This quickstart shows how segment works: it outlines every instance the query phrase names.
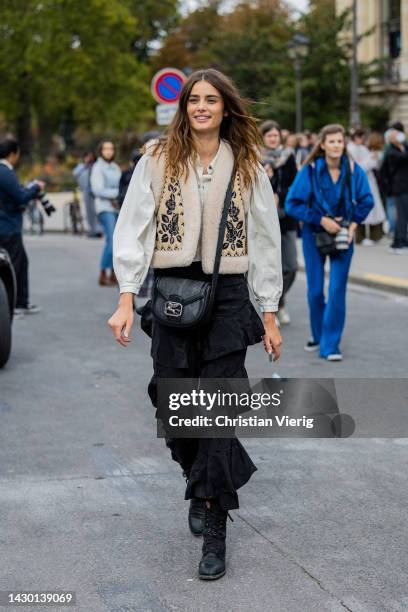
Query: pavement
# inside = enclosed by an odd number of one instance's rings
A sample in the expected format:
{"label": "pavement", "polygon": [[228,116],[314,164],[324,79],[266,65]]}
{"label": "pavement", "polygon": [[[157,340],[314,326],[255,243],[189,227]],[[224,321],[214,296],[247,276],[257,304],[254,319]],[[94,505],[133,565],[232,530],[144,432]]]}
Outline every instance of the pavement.
{"label": "pavement", "polygon": [[[401,254],[397,255],[388,251],[392,241],[389,238],[385,237],[378,242],[371,246],[356,245],[351,267],[349,278],[349,282],[355,284],[400,294],[408,296],[408,249]],[[304,270],[304,262],[301,243],[301,239],[298,242],[298,257],[301,270]]]}
{"label": "pavement", "polygon": [[[214,583],[201,582],[196,575],[201,543],[190,534],[186,523],[188,503],[183,500],[185,484],[178,467],[156,434],[154,414],[145,390],[152,371],[148,339],[136,325],[131,346],[122,350],[112,339],[105,322],[117,303],[116,289],[98,287],[96,281],[101,242],[69,236],[49,235],[25,239],[30,259],[32,301],[42,305],[42,313],[14,321],[12,357],[0,374],[0,590],[75,590],[77,611],[86,612],[253,612],[379,612],[408,610],[406,519],[408,501],[407,436],[397,430],[393,436],[353,437],[346,439],[252,439],[243,441],[258,470],[240,493],[240,509],[233,512],[234,523],[228,522],[227,575]],[[281,361],[273,367],[282,377],[336,377],[341,399],[363,406],[368,413],[373,406],[373,388],[379,394],[386,417],[396,408],[406,411],[408,387],[406,375],[406,318],[408,299],[402,295],[351,285],[348,294],[348,320],[342,346],[345,358],[341,364],[329,364],[301,349],[309,333],[304,276],[300,274],[287,300],[293,322],[283,330],[284,349]],[[247,364],[250,377],[270,376],[271,367],[260,345],[249,348]]]}

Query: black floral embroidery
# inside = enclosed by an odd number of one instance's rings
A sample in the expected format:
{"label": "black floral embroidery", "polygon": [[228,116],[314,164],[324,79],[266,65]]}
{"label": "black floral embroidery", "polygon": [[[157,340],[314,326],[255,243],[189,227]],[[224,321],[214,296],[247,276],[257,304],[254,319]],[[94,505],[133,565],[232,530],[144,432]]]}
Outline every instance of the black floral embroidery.
{"label": "black floral embroidery", "polygon": [[183,211],[180,186],[176,178],[170,177],[167,182],[163,196],[161,209],[158,218],[156,241],[156,248],[163,250],[176,250],[181,248],[182,238],[184,231]]}
{"label": "black floral embroidery", "polygon": [[[228,211],[227,225],[226,227],[223,246],[223,256],[237,256],[246,254],[246,238],[244,224],[244,216],[242,196],[239,190],[239,179],[237,176],[232,195],[230,205]],[[240,205],[236,204],[240,201]]]}
{"label": "black floral embroidery", "polygon": [[239,209],[236,205],[235,207],[234,201],[236,197],[236,193],[235,190],[232,194],[232,197],[228,213],[229,217],[235,222],[238,222],[239,218]]}
{"label": "black floral embroidery", "polygon": [[223,249],[227,249],[230,247],[234,252],[238,248],[243,248],[243,244],[242,239],[243,232],[242,228],[244,223],[240,220],[235,227],[231,221],[227,221],[227,224],[225,237],[225,241],[223,245]]}
{"label": "black floral embroidery", "polygon": [[162,221],[160,225],[163,232],[161,236],[161,242],[166,243],[174,244],[176,239],[179,242],[181,242],[181,237],[179,234],[179,222],[178,224],[179,215],[177,214],[173,215],[171,219],[166,215],[162,214],[161,219]]}

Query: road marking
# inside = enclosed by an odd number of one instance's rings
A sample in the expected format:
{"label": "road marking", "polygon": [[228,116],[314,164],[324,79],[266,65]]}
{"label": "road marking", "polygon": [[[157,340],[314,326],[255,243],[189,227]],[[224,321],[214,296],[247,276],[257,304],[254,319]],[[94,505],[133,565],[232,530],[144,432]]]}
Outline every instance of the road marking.
{"label": "road marking", "polygon": [[397,287],[408,288],[408,279],[404,279],[388,275],[384,275],[373,273],[367,273],[363,275],[363,278],[368,280],[373,281],[387,285],[391,285]]}

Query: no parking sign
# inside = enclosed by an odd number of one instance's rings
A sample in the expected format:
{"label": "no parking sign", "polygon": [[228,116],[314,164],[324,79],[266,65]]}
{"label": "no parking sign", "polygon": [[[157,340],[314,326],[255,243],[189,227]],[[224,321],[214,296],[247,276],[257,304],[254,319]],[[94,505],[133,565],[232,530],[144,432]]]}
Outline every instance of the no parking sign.
{"label": "no parking sign", "polygon": [[173,104],[178,102],[186,78],[183,72],[174,68],[165,68],[155,74],[152,80],[151,87],[152,95],[159,104]]}

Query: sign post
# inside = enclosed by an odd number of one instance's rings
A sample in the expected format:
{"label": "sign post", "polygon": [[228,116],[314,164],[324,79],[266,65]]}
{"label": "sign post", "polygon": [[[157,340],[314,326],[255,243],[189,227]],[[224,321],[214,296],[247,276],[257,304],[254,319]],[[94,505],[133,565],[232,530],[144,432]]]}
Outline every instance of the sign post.
{"label": "sign post", "polygon": [[165,68],[156,73],[152,79],[151,88],[152,95],[158,103],[156,110],[156,121],[158,125],[169,125],[177,110],[180,94],[186,78],[183,72],[174,68]]}

